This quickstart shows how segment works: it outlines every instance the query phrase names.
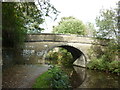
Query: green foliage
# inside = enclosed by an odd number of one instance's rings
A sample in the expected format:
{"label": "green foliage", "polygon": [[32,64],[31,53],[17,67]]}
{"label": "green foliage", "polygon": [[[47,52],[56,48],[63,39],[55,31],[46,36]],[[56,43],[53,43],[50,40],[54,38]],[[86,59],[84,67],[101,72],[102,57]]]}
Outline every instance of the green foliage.
{"label": "green foliage", "polygon": [[73,58],[70,52],[69,53],[66,49],[60,48],[59,53],[60,51],[58,58],[59,65],[60,64],[64,66],[71,66],[73,64],[72,61]]}
{"label": "green foliage", "polygon": [[[117,14],[117,25],[119,31],[120,29],[120,1],[118,1],[118,5]],[[120,30],[118,33],[119,35],[118,40],[120,45]]]}
{"label": "green foliage", "polygon": [[56,50],[54,49],[50,51],[49,52],[46,57],[47,61],[50,61],[51,64],[59,64],[65,66],[70,66],[74,63],[72,63],[72,58],[73,60],[71,53],[67,51],[67,50],[62,48],[58,48],[58,51],[54,51]]}
{"label": "green foliage", "polygon": [[113,62],[109,63],[109,71],[113,72],[114,73],[120,73],[120,61],[111,61]]}
{"label": "green foliage", "polygon": [[33,88],[70,88],[71,84],[70,86],[68,75],[67,77],[67,73],[66,75],[60,68],[55,66],[51,66],[49,70],[41,75],[41,76],[37,78],[35,84],[34,82]]}
{"label": "green foliage", "polygon": [[109,62],[104,60],[104,58],[99,58],[101,59],[96,59],[92,60],[87,64],[87,68],[92,69],[94,69],[104,71],[111,71],[109,72],[120,74],[120,61],[113,61]]}
{"label": "green foliage", "polygon": [[96,25],[98,28],[97,32],[95,33],[97,33],[96,36],[96,37],[103,38],[118,38],[117,22],[117,17],[116,19],[117,13],[116,9],[105,9],[107,10],[103,9],[100,11],[100,17],[99,15],[96,19]]}
{"label": "green foliage", "polygon": [[23,14],[21,17],[24,18],[25,22],[25,24],[24,25],[27,30],[27,33],[39,33],[43,30],[45,29],[39,27],[41,26],[38,26],[44,22],[43,16],[42,18],[43,14],[41,13],[41,9],[40,11],[35,4],[36,3],[30,2],[28,3],[20,3],[20,6],[23,8],[20,8],[20,9]]}
{"label": "green foliage", "polygon": [[118,44],[113,41],[115,40],[110,40],[108,43],[108,45],[103,47],[98,45],[93,45],[91,49],[89,51],[89,58],[92,60],[88,63],[87,67],[90,69],[95,69],[103,71],[107,71],[107,72],[109,71],[113,73],[117,73],[119,76],[120,70],[120,63],[119,58],[118,45],[115,44]]}
{"label": "green foliage", "polygon": [[[99,40],[93,42],[96,44],[100,44],[106,42],[104,43],[107,43],[107,46],[94,45],[90,47],[92,48],[89,50],[89,58],[93,59],[93,57],[99,58],[104,57],[105,60],[109,62],[109,61],[118,60],[119,60],[118,55],[119,57],[119,51],[118,53],[119,48],[118,47],[119,45],[113,40],[108,40],[107,42],[107,38],[105,41],[103,39],[101,40],[97,39]],[[101,42],[103,41],[105,42]]]}
{"label": "green foliage", "polygon": [[[24,42],[26,33],[40,33],[43,29],[44,28],[40,28],[40,23],[41,25],[44,21],[44,17],[43,19],[44,14],[48,14],[49,15],[46,15],[50,17],[49,13],[58,14],[58,11],[53,7],[55,6],[51,5],[49,1],[43,0],[45,1],[41,1],[37,0],[40,2],[38,3],[41,3],[40,7],[45,7],[43,8],[45,9],[41,8],[41,10],[39,10],[37,6],[36,6],[34,2],[3,2],[2,5],[2,29],[3,37],[2,35],[3,45],[5,47],[18,47],[19,45],[19,48],[22,44]],[[43,13],[42,11],[44,11],[44,10],[48,10]],[[52,10],[53,12],[49,11]]]}
{"label": "green foliage", "polygon": [[72,34],[85,35],[86,33],[85,32],[86,28],[82,21],[79,20],[73,17],[65,17],[61,18],[61,21],[60,21],[58,26],[54,26],[53,29],[53,33],[59,33],[68,34]]}
{"label": "green foliage", "polygon": [[46,58],[48,62],[49,60],[49,63],[54,64],[58,64],[58,60],[57,62],[58,58],[58,53],[56,52],[51,51],[47,54]]}
{"label": "green foliage", "polygon": [[[44,21],[44,19],[45,15],[43,14],[49,14],[46,16],[50,17],[51,14],[48,13],[53,13],[53,15],[59,14],[58,13],[58,12],[54,7],[54,6],[50,4],[50,1],[44,0],[45,1],[40,1],[38,0],[40,4],[40,7],[44,7],[44,9],[42,8],[39,10],[35,3],[36,2],[3,2],[2,5],[2,29],[3,35],[2,33],[3,40],[2,38],[3,42],[3,46],[6,47],[15,47],[19,46],[24,42],[25,38],[25,34],[28,33],[40,33],[43,29],[44,31],[44,29],[40,27],[40,23],[41,25]],[[45,11],[46,10],[48,11]],[[46,12],[43,12],[44,11]]]}
{"label": "green foliage", "polygon": [[[57,19],[58,14],[61,13],[50,3],[50,0],[38,0],[38,4],[43,15],[43,17],[46,17],[47,16],[47,17],[50,17],[53,18],[55,20]],[[53,17],[51,17],[51,15],[54,16],[54,18]],[[54,15],[55,15],[55,16]]]}
{"label": "green foliage", "polygon": [[2,23],[3,41],[3,46],[12,47],[20,46],[24,41],[25,39],[25,35],[30,29],[31,31],[30,27],[31,29],[32,27],[32,31],[36,30],[40,30],[41,32],[41,29],[39,29],[39,24],[43,23],[43,19],[41,18],[42,14],[41,15],[40,10],[37,9],[36,5],[32,2],[26,2],[24,3],[20,2],[14,3],[16,2],[6,2],[2,3],[2,15],[3,13],[2,18],[3,22]]}
{"label": "green foliage", "polygon": [[[96,24],[98,28],[98,31],[96,33],[97,40],[94,41],[95,44],[100,44],[103,39],[105,38],[109,38],[109,40],[106,40],[107,44],[108,45],[103,47],[98,45],[93,45],[90,51],[90,55],[89,53],[90,59],[93,61],[89,61],[91,62],[86,66],[91,69],[96,69],[106,71],[110,71],[110,72],[119,74],[120,72],[120,64],[119,66],[120,62],[119,60],[120,56],[120,51],[119,53],[120,49],[119,38],[119,33],[117,27],[117,17],[116,19],[117,14],[116,9],[110,9],[104,10],[105,9],[101,10],[100,15],[100,16],[96,18]],[[110,39],[111,38],[113,39]]]}
{"label": "green foliage", "polygon": [[51,84],[51,87],[54,88],[70,88],[69,77],[68,78],[67,74],[64,73],[60,68],[53,66],[52,66],[48,72],[49,72],[50,75],[51,73],[51,78],[47,80],[50,80]]}
{"label": "green foliage", "polygon": [[23,27],[25,26],[21,23],[24,23],[24,20],[19,17],[21,14],[22,13],[18,12],[17,8],[15,8],[17,4],[18,3],[2,3],[2,34],[3,46],[7,46],[14,47],[19,44],[21,44],[20,41],[21,43],[24,39],[24,35],[26,32]]}
{"label": "green foliage", "polygon": [[94,69],[103,70],[104,71],[108,69],[107,66],[108,68],[108,63],[103,60],[105,59],[99,58],[101,59],[97,59],[91,60],[87,66],[89,69]]}
{"label": "green foliage", "polygon": [[51,81],[47,80],[47,78],[51,78],[51,76],[52,75],[48,74],[48,72],[46,72],[44,73],[38,77],[32,87],[33,88],[50,88],[50,82]]}
{"label": "green foliage", "polygon": [[109,9],[102,9],[100,12],[100,17],[99,15],[96,19],[96,25],[98,28],[98,30],[96,32],[96,37],[99,38],[107,38],[111,39],[112,38],[108,44],[106,51],[106,54],[109,60],[111,58],[113,59],[117,59],[114,57],[116,57],[120,58],[120,52],[119,54],[120,50],[120,36],[119,27],[120,25],[118,24],[119,20],[119,15],[118,17],[119,11],[119,5],[118,3],[118,8],[112,9],[113,8]]}
{"label": "green foliage", "polygon": [[109,61],[119,60],[119,48],[120,44],[119,46],[118,43],[117,43],[113,40],[111,40],[108,44],[108,45],[105,50],[106,60]]}

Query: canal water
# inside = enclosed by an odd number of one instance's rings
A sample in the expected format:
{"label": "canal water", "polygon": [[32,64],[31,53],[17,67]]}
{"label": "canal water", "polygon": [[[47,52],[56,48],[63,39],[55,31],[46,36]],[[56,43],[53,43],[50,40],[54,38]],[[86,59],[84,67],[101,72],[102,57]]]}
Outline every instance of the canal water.
{"label": "canal water", "polygon": [[90,70],[83,68],[75,66],[74,66],[70,68],[65,68],[63,69],[69,76],[71,84],[73,88],[120,88],[120,77],[114,74],[103,72],[98,71]]}
{"label": "canal water", "polygon": [[[69,76],[71,84],[73,88],[120,88],[120,77],[114,74],[110,73],[103,72],[91,70],[88,70],[88,69],[75,66],[68,68],[63,68],[63,69]],[[15,58],[13,54],[11,54],[14,53],[13,50],[8,50],[10,51],[9,52],[3,51],[3,63],[5,63],[5,68],[6,66],[12,64],[9,62],[12,62],[13,58],[13,56],[15,61],[16,60],[22,59],[20,60],[23,62],[25,59],[27,62],[30,61],[30,59],[37,61],[39,61],[35,59],[39,59],[40,61],[39,56],[42,54],[37,52],[36,53],[33,49],[32,52],[27,51],[29,50],[24,50],[23,54],[22,54],[24,57],[23,61],[22,58],[20,58],[20,54],[16,52],[16,56]],[[27,63],[21,63],[24,65],[24,64],[28,64]],[[32,63],[28,63],[30,65]],[[35,63],[34,64],[35,66]],[[10,52],[13,51],[11,52],[13,53]]]}

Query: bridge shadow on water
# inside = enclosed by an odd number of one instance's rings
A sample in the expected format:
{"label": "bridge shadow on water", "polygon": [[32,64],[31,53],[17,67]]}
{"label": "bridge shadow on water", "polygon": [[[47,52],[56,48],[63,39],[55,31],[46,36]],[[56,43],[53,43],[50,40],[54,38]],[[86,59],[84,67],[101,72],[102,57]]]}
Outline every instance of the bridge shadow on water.
{"label": "bridge shadow on water", "polygon": [[66,68],[64,67],[62,68],[64,72],[65,71],[69,77],[72,88],[77,88],[85,81],[87,74],[86,73],[86,69],[85,68],[75,67],[77,66],[73,66],[68,68],[69,67]]}

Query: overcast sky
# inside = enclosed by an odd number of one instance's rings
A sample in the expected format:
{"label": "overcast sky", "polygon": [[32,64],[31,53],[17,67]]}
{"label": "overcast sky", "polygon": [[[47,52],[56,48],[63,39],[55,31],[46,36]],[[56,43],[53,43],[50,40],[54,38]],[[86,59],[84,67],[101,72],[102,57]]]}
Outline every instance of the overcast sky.
{"label": "overcast sky", "polygon": [[100,9],[105,8],[103,9],[107,9],[111,8],[116,7],[116,3],[120,0],[49,0],[51,1],[51,5],[52,3],[56,9],[61,12],[58,17],[56,21],[53,21],[53,20],[49,18],[49,20],[47,17],[46,23],[43,25],[41,25],[47,29],[43,32],[48,33],[50,33],[52,30],[52,26],[57,25],[61,18],[61,17],[74,16],[74,17],[80,19],[78,20],[82,20],[85,25],[86,22],[90,22],[95,23],[95,19],[97,15],[98,17]]}

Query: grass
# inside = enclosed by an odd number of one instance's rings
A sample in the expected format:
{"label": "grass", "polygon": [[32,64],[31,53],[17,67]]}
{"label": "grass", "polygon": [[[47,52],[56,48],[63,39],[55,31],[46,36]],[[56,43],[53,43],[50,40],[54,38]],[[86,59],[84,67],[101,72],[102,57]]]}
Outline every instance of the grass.
{"label": "grass", "polygon": [[[37,78],[35,83],[33,84],[33,88],[50,88],[50,81],[46,79],[49,78],[51,78],[51,76],[52,75],[48,74],[48,71],[44,73]],[[46,77],[47,77],[48,78],[46,78]]]}

